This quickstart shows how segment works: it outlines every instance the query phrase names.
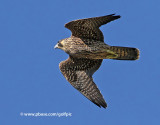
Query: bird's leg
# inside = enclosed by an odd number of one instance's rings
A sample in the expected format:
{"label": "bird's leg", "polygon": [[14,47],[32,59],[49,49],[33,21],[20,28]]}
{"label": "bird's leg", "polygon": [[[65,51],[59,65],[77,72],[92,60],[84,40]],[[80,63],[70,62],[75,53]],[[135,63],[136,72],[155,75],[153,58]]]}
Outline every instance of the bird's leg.
{"label": "bird's leg", "polygon": [[92,59],[90,58],[95,59],[110,59],[117,58],[118,55],[112,51],[108,49],[102,49],[102,50],[95,52],[93,52],[93,55],[88,58]]}
{"label": "bird's leg", "polygon": [[118,55],[114,52],[111,50],[110,51],[110,46],[104,43],[103,43],[96,45],[96,44],[90,48],[92,49],[86,53],[86,57],[90,59],[112,59],[117,58]]}
{"label": "bird's leg", "polygon": [[108,48],[104,47],[101,47],[103,48],[99,48],[88,50],[84,50],[77,53],[75,53],[71,56],[78,58],[82,58],[93,59],[112,59],[117,58],[118,55],[111,50],[107,47]]}

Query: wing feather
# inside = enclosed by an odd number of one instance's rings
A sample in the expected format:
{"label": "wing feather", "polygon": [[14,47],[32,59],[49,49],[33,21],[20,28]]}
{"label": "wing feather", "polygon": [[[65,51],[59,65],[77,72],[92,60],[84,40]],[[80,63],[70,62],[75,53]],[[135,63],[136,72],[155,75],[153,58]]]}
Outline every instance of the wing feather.
{"label": "wing feather", "polygon": [[107,106],[107,105],[103,97],[98,88],[94,82],[92,78],[92,74],[99,68],[102,62],[102,60],[98,60],[80,59],[76,59],[70,56],[68,59],[62,62],[61,62],[59,66],[61,71],[64,76],[71,84],[71,85],[79,91],[87,98],[95,104],[100,107],[102,106],[102,107],[106,108]]}
{"label": "wing feather", "polygon": [[120,16],[119,15],[115,16],[115,14],[110,14],[112,15],[100,16],[102,17],[97,17],[82,19],[77,20],[69,22],[70,23],[65,24],[65,27],[69,29],[70,31],[71,29],[72,35],[73,36],[81,38],[92,39],[102,41],[104,40],[103,34],[99,28],[100,26],[105,24],[116,19],[120,18]]}

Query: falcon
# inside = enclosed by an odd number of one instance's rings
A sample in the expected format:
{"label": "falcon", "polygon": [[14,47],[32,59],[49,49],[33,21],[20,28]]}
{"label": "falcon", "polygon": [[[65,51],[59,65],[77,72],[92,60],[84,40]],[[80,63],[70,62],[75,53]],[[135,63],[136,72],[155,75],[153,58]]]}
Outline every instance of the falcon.
{"label": "falcon", "polygon": [[108,106],[107,105],[100,91],[97,86],[94,82],[92,76],[99,68],[101,66],[103,59],[125,60],[137,60],[139,57],[139,50],[136,48],[129,47],[111,46],[105,43],[104,42],[104,38],[103,34],[99,28],[100,26],[108,23],[121,17],[119,15],[111,14],[112,15],[82,19],[72,21],[66,24],[65,23],[65,27],[69,29],[72,33],[71,37],[60,40],[55,46],[54,48],[58,48],[64,51],[68,54],[69,54],[69,58],[66,60],[61,62],[59,65],[60,70],[66,79],[70,84],[87,98],[95,104],[100,107],[106,108]]}

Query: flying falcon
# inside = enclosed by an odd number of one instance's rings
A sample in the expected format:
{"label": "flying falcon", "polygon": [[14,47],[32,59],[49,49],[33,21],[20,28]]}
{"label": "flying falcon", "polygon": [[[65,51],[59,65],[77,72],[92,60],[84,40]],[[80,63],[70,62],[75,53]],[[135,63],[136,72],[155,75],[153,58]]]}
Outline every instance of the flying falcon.
{"label": "flying falcon", "polygon": [[60,40],[55,46],[54,48],[58,48],[64,50],[68,55],[69,53],[69,58],[66,60],[61,62],[59,65],[60,70],[64,76],[68,81],[71,85],[84,95],[87,98],[95,104],[100,107],[106,108],[108,106],[107,105],[101,93],[96,85],[93,80],[92,76],[96,70],[98,70],[102,63],[103,59],[127,60],[137,60],[139,57],[139,50],[136,48],[124,47],[114,46],[110,46],[104,43],[104,38],[103,34],[99,28],[102,25],[107,24],[107,23],[116,19],[120,18],[120,16],[118,15],[112,14],[105,16],[97,17],[82,19],[77,20],[69,22],[70,23],[65,24],[65,27],[69,29],[72,33],[71,37],[64,39]]}

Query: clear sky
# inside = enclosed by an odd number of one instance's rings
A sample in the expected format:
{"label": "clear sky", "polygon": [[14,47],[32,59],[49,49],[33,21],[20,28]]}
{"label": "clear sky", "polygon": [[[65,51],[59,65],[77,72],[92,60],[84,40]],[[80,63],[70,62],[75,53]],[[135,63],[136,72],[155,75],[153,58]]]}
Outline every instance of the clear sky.
{"label": "clear sky", "polygon": [[[0,125],[7,125],[55,125],[74,124],[78,125],[87,124],[98,125],[96,124],[119,125],[160,125],[160,58],[159,52],[160,42],[160,0],[83,0],[0,0],[0,85]],[[105,38],[105,42],[110,45],[121,46],[136,47],[140,49],[140,59],[136,61],[128,61],[104,60],[102,65],[98,71],[93,76],[95,82],[101,91],[108,105],[106,109],[97,107],[83,96],[68,83],[59,70],[59,63],[69,57],[61,50],[54,50],[53,47],[59,40],[70,36],[71,33],[68,29],[64,28],[64,24],[72,20],[97,16],[109,15],[113,13],[123,16],[115,21],[101,27]],[[20,115],[20,113],[39,113],[72,113],[72,116],[67,117],[45,116],[37,117]]]}

